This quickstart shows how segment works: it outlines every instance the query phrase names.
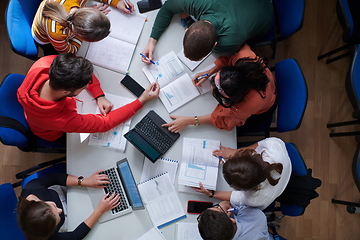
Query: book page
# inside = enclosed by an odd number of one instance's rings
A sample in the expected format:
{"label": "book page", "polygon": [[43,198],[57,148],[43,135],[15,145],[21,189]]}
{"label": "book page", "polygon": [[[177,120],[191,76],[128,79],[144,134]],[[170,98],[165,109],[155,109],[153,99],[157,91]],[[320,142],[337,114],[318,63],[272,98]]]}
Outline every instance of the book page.
{"label": "book page", "polygon": [[189,75],[185,74],[186,75],[182,75],[182,76],[161,89],[160,92],[159,97],[163,103],[168,112],[170,113],[200,95],[199,91],[198,91],[197,87],[194,86]]}
{"label": "book page", "polygon": [[169,176],[169,173],[165,173],[149,180],[138,184],[138,188],[140,192],[142,199],[146,205],[146,208],[154,225],[160,228],[166,225],[182,218],[186,217],[185,212],[183,207],[172,183]]}
{"label": "book page", "polygon": [[109,7],[111,10],[107,15],[111,23],[109,36],[119,39],[132,44],[136,45],[144,25],[146,19],[146,15],[135,12],[131,14],[124,14],[119,10],[115,8]]}
{"label": "book page", "polygon": [[[122,136],[129,131],[131,120],[131,118],[125,122],[106,132],[100,133],[91,133],[89,139],[88,145],[91,145],[105,147],[114,148],[124,152],[127,140]],[[113,110],[123,106],[133,101],[133,99],[122,97],[106,93],[106,97],[109,101],[113,103]],[[95,114],[100,114],[99,108],[96,108]]]}
{"label": "book page", "polygon": [[102,67],[122,73],[126,73],[129,67],[131,60],[132,56],[136,46],[126,42],[117,39],[112,37],[107,37],[102,40],[97,42],[91,42],[85,57],[94,64],[98,65]]}
{"label": "book page", "polygon": [[140,182],[150,179],[158,175],[168,172],[170,177],[173,184],[175,183],[175,178],[177,170],[178,165],[178,161],[165,158],[160,158],[154,163],[153,163],[148,159],[145,156]]}
{"label": "book page", "polygon": [[199,232],[197,223],[176,223],[176,240],[202,240],[202,238]]}
{"label": "book page", "polygon": [[157,227],[154,227],[151,229],[139,238],[137,239],[140,240],[166,240],[166,239]]}
{"label": "book page", "polygon": [[161,88],[167,85],[182,75],[185,74],[184,68],[182,64],[179,60],[176,55],[172,50],[171,52],[167,54],[159,59],[155,61],[155,66],[154,64],[150,64],[144,67],[143,71],[147,77],[150,82],[150,83],[157,82],[158,82]]}
{"label": "book page", "polygon": [[[204,94],[208,92],[212,91],[212,87],[210,82],[210,78],[214,75],[217,74],[215,73],[209,77],[205,82],[201,84],[201,87],[198,87],[198,89],[200,93],[200,94]],[[214,63],[200,70],[193,74],[192,78],[194,77],[196,73],[199,73],[204,72],[209,70],[216,65]]]}
{"label": "book page", "polygon": [[184,49],[182,49],[177,55],[181,62],[183,62],[185,66],[189,68],[192,71],[202,63],[211,53],[211,52],[202,59],[199,61],[193,61],[189,59],[186,57],[185,57],[184,53]]}

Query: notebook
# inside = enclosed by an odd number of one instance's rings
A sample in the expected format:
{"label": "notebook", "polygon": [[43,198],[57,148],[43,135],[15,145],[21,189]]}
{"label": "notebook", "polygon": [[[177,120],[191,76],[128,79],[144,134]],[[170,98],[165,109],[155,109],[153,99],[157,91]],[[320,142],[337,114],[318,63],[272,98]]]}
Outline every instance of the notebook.
{"label": "notebook", "polygon": [[88,188],[88,192],[90,196],[94,209],[97,207],[104,194],[115,191],[121,195],[121,199],[120,200],[121,204],[116,208],[106,212],[102,215],[98,221],[101,223],[123,215],[131,212],[134,210],[144,209],[144,205],[142,201],[130,167],[128,160],[125,158],[116,163],[116,167],[111,168],[104,171],[105,174],[107,174],[110,180],[110,184],[105,188]]}
{"label": "notebook", "polygon": [[167,127],[161,127],[162,124],[167,123],[157,113],[151,110],[143,117],[143,119],[135,125],[136,126],[123,136],[136,148],[143,154],[151,161],[154,162],[161,156],[167,152],[169,148],[173,145],[180,135],[179,133],[173,133],[168,131]]}

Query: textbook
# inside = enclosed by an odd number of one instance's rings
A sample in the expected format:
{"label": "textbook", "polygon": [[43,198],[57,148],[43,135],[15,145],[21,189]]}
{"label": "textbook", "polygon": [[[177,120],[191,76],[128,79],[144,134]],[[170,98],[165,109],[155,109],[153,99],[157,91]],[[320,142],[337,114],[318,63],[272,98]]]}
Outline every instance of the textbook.
{"label": "textbook", "polygon": [[109,7],[111,10],[107,15],[111,24],[110,33],[107,37],[100,41],[90,43],[86,53],[85,58],[89,60],[94,64],[115,71],[125,74],[128,69],[137,43],[145,22],[146,20],[146,15],[135,12],[131,14],[124,14],[115,8]]}
{"label": "textbook", "polygon": [[161,228],[167,225],[186,217],[186,214],[169,176],[169,173],[165,173],[156,176],[148,180],[139,183],[138,188],[142,199],[145,204],[150,217],[154,226]]}
{"label": "textbook", "polygon": [[[89,137],[88,145],[98,146],[112,148],[119,150],[123,152],[125,151],[126,144],[127,140],[122,136],[127,132],[128,132],[130,128],[131,118],[126,121],[122,123],[110,130],[106,132],[98,133],[91,133]],[[106,93],[106,97],[113,105],[112,111],[134,101],[134,99],[117,96],[112,94]],[[95,114],[101,114],[99,109],[97,106]]]}
{"label": "textbook", "polygon": [[140,182],[150,179],[160,174],[168,172],[172,182],[174,185],[175,179],[175,178],[178,166],[178,161],[166,158],[160,158],[154,163],[145,157],[144,163],[140,180]]}
{"label": "textbook", "polygon": [[187,67],[192,71],[200,65],[211,53],[211,52],[202,59],[199,61],[193,61],[185,57],[184,53],[184,49],[182,49],[177,55],[178,57],[185,65]]}
{"label": "textbook", "polygon": [[183,143],[182,159],[179,172],[178,184],[189,186],[198,187],[201,181],[205,189],[216,190],[217,179],[218,175],[219,158],[212,155],[212,151],[219,148],[220,144],[220,140],[214,140],[191,138],[184,138]]}
{"label": "textbook", "polygon": [[200,87],[195,87],[192,82],[190,76],[186,73],[183,65],[179,59],[173,51],[167,54],[159,59],[155,61],[155,64],[150,64],[144,67],[143,71],[151,83],[155,82],[159,83],[161,89],[160,90],[159,97],[163,103],[168,112],[170,113],[195,98],[199,96],[208,92],[208,89],[204,89]]}

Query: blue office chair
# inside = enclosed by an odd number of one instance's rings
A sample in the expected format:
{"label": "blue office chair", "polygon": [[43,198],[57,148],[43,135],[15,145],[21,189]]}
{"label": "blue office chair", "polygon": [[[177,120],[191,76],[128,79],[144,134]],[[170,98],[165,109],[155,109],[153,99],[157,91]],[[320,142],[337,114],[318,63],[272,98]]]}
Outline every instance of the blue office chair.
{"label": "blue office chair", "polygon": [[[354,110],[351,116],[357,120],[355,120],[342,122],[327,124],[327,128],[339,127],[348,125],[359,124],[360,122],[360,44],[357,44],[352,47],[353,60],[348,70],[345,82],[345,85],[348,98],[352,105]],[[355,136],[360,135],[360,131],[355,131],[351,132],[344,132],[330,133],[330,137],[351,136]]]}
{"label": "blue office chair", "polygon": [[[268,126],[260,126],[250,129],[246,132],[237,132],[238,137],[243,136],[259,136],[266,138],[270,136],[270,132],[277,132],[282,133],[296,130],[300,127],[306,108],[308,96],[308,91],[306,81],[299,64],[295,59],[290,58],[276,63],[274,68],[276,80],[277,92],[277,119],[275,127],[269,127],[271,122],[263,124]],[[243,147],[251,144],[255,142],[238,142],[238,147]]]}
{"label": "blue office chair", "polygon": [[31,28],[34,17],[39,5],[42,0],[9,0],[7,8],[5,12],[5,21],[6,27],[12,50],[16,53],[29,59],[34,60],[38,60],[38,49],[35,43],[31,33]]}
{"label": "blue office chair", "polygon": [[[355,44],[360,43],[360,1],[344,0],[338,0],[336,8],[337,10],[337,15],[344,32],[342,37],[343,41],[347,44],[322,55],[318,56],[318,60],[325,58],[344,50],[349,48]],[[328,64],[335,61],[350,55],[352,52],[347,52],[336,57],[328,59],[325,63]]]}
{"label": "blue office chair", "polygon": [[34,135],[30,130],[25,117],[23,108],[17,99],[17,90],[22,83],[25,77],[24,75],[16,74],[8,74],[3,80],[0,86],[0,140],[4,145],[15,146],[21,150],[27,152],[41,152],[62,153],[66,153],[66,143],[59,141],[49,142]]}
{"label": "blue office chair", "polygon": [[[27,177],[21,181],[14,184],[7,183],[0,185],[0,233],[1,239],[12,240],[26,240],[25,236],[19,227],[17,221],[16,212],[16,208],[18,201],[15,193],[13,188],[20,186],[20,185],[25,186],[27,182],[33,179],[46,174],[57,172],[66,172],[66,164],[62,161],[66,158],[60,158],[55,160],[40,164],[31,168],[31,170],[27,170],[24,172],[17,174],[22,177]],[[30,175],[29,174],[30,172],[35,171],[44,167],[44,169]]]}
{"label": "blue office chair", "polygon": [[249,45],[253,48],[266,45],[270,45],[273,51],[272,58],[275,59],[276,46],[277,42],[281,41],[288,38],[297,32],[302,28],[304,20],[305,6],[305,0],[294,0],[290,1],[286,0],[273,0],[274,9],[275,15],[275,19],[272,25],[267,33],[263,36],[249,41]]}

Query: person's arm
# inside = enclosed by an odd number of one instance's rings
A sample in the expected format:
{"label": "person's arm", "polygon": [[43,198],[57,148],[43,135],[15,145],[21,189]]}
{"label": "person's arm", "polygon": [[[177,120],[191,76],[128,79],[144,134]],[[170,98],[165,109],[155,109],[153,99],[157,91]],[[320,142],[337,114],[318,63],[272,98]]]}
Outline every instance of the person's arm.
{"label": "person's arm", "polygon": [[[177,116],[170,115],[170,117],[174,120],[170,122],[162,125],[164,127],[168,127],[168,130],[176,133],[180,131],[189,125],[196,125],[194,126],[201,125],[210,125],[211,123],[211,121],[210,114],[207,115],[191,117]],[[197,117],[197,121],[196,119]]]}
{"label": "person's arm", "polygon": [[[214,198],[225,201],[230,201],[230,197],[232,192],[230,191],[215,191],[214,189],[214,193],[213,198]],[[199,188],[193,187],[192,188],[196,191],[200,193],[202,193],[206,195],[207,196],[212,196],[213,192],[212,190],[205,189],[202,183],[200,181],[199,184]]]}
{"label": "person's arm", "polygon": [[102,2],[120,10],[127,14],[131,14],[129,13],[134,12],[134,6],[131,2],[130,0],[126,0],[126,2],[131,10],[127,9],[127,7],[124,1],[125,0],[99,0]]}
{"label": "person's arm", "polygon": [[57,32],[48,32],[49,36],[48,38],[51,44],[58,53],[71,53],[76,54],[78,50],[79,50],[81,46],[82,40],[75,37],[68,37],[72,35],[72,34],[69,29],[65,32],[65,34]]}
{"label": "person's arm", "polygon": [[[204,72],[197,73],[192,79],[193,84],[198,87],[199,85],[201,88],[201,84],[208,80],[211,75],[217,72],[221,69],[219,66],[215,65],[215,66],[208,70]],[[206,74],[208,75],[203,77],[201,79],[197,80],[197,78]]]}

